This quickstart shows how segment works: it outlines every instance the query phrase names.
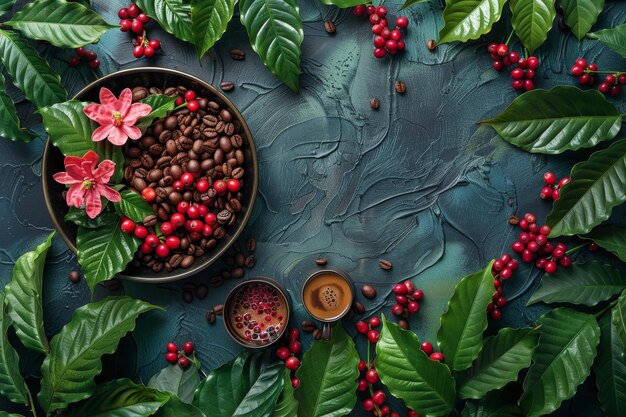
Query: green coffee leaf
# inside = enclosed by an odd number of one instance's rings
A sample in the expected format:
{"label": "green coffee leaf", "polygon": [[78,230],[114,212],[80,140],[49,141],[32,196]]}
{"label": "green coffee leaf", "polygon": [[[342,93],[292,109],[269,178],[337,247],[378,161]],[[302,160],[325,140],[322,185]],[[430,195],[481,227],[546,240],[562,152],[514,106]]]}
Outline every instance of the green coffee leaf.
{"label": "green coffee leaf", "polygon": [[559,308],[548,312],[537,320],[540,334],[539,343],[533,354],[533,364],[530,368],[524,380],[523,386],[524,392],[519,402],[529,417],[536,417],[553,412],[560,406],[562,402],[572,397],[576,392],[577,388],[589,375],[591,366],[596,355],[596,348],[599,342],[600,330],[594,316],[565,308]]}
{"label": "green coffee leaf", "polygon": [[598,355],[594,363],[593,368],[596,375],[595,379],[598,389],[598,399],[602,408],[609,417],[620,417],[626,415],[626,358],[624,354],[626,347],[620,339],[618,335],[617,325],[615,323],[616,310],[614,309],[601,316],[599,322],[601,330],[600,343],[598,349]]}
{"label": "green coffee leaf", "polygon": [[455,382],[448,367],[443,363],[429,359],[420,349],[419,341],[415,333],[400,329],[398,325],[388,322],[383,315],[382,320],[383,326],[376,348],[376,368],[382,382],[394,396],[403,400],[408,407],[429,416],[447,416],[453,410],[455,402]]}
{"label": "green coffee leaf", "polygon": [[578,40],[582,40],[596,22],[599,15],[604,8],[604,0],[560,0],[560,5],[563,10],[564,16],[564,21],[571,30]]}
{"label": "green coffee leaf", "polygon": [[605,150],[594,152],[587,161],[580,162],[573,167],[571,174],[571,181],[561,189],[561,197],[555,201],[551,212],[548,216],[546,222],[552,229],[549,237],[568,236],[587,233],[608,218],[613,208],[626,200],[626,189],[623,184],[626,177],[626,140],[621,140],[614,143]]}
{"label": "green coffee leaf", "polygon": [[68,212],[64,217],[65,222],[72,222],[78,226],[90,229],[95,229],[105,225],[107,225],[117,221],[119,217],[115,212],[110,209],[111,205],[107,204],[101,213],[96,218],[92,219],[88,217],[84,209],[79,209],[75,207],[70,207]]}
{"label": "green coffee leaf", "polygon": [[[38,398],[40,404],[47,415],[70,404],[90,397],[96,390],[94,378],[102,371],[101,356],[114,353],[121,338],[128,332],[133,330],[138,316],[157,307],[143,301],[125,297],[108,297],[103,300],[80,307],[74,313],[71,320],[51,341],[51,353],[44,361],[41,369],[42,373],[41,388]],[[101,403],[112,402],[113,395],[106,401],[97,401]],[[107,404],[93,404],[98,407]],[[80,416],[89,415],[79,413]]]}
{"label": "green coffee leaf", "polygon": [[626,58],[626,24],[622,24],[609,29],[605,29],[590,33],[587,36],[592,39],[596,39],[606,46],[622,56]]}
{"label": "green coffee leaf", "polygon": [[192,25],[193,41],[195,45],[199,59],[220,39],[226,30],[229,23],[233,16],[235,7],[236,0],[192,0]]}
{"label": "green coffee leaf", "polygon": [[10,343],[8,337],[8,330],[11,325],[11,319],[6,311],[5,302],[5,296],[3,292],[0,292],[0,330],[2,333],[0,335],[0,395],[4,396],[13,402],[23,404],[27,403],[26,385],[19,369],[19,358],[17,352]]}
{"label": "green coffee leaf", "polygon": [[296,0],[241,0],[239,4],[240,8],[241,22],[246,28],[251,45],[267,67],[275,75],[292,90],[297,92],[299,88],[300,63],[301,47],[304,37],[302,21]]}
{"label": "green coffee leaf", "polygon": [[13,141],[29,142],[37,137],[35,134],[27,129],[20,126],[20,121],[13,101],[6,91],[6,81],[0,72],[0,136]]}
{"label": "green coffee leaf", "polygon": [[330,5],[335,6],[339,8],[349,8],[353,7],[357,5],[363,4],[363,2],[359,0],[321,0],[321,3],[327,5],[332,6]]}
{"label": "green coffee leaf", "polygon": [[210,414],[205,416],[205,414],[193,405],[185,403],[179,399],[175,396],[171,396],[169,400],[166,404],[161,407],[157,413],[152,416],[155,417],[182,417],[180,416],[189,417],[211,417]]}
{"label": "green coffee leaf", "polygon": [[137,0],[136,3],[147,15],[155,19],[164,30],[169,33],[174,35],[178,39],[189,42],[193,42],[191,14],[191,7],[189,2],[180,0]]}
{"label": "green coffee leaf", "polygon": [[588,233],[580,236],[581,238],[593,240],[597,245],[612,253],[621,260],[626,262],[626,228],[622,228],[612,225],[607,225],[605,226],[598,226]]}
{"label": "green coffee leaf", "polygon": [[296,374],[300,381],[300,385],[296,390],[299,401],[297,417],[323,417],[342,416],[347,414],[353,409],[357,399],[356,394],[359,356],[353,341],[340,324],[333,327],[331,340],[317,340],[309,350],[303,355],[302,364]]}
{"label": "green coffee leaf", "polygon": [[8,313],[12,320],[17,334],[24,346],[29,349],[47,354],[50,350],[44,327],[43,318],[42,295],[42,280],[47,252],[52,244],[53,232],[48,237],[46,241],[38,246],[32,251],[25,253],[17,260],[13,269],[13,275],[11,280],[5,288],[6,303],[8,307]]}
{"label": "green coffee leaf", "polygon": [[154,119],[166,117],[169,112],[175,108],[175,102],[177,97],[173,97],[161,94],[151,94],[140,102],[150,105],[152,109],[150,113],[139,120],[135,126],[144,131],[153,123]]}
{"label": "green coffee leaf", "polygon": [[492,126],[503,139],[515,146],[532,153],[557,154],[570,150],[592,147],[603,141],[613,139],[621,129],[622,118],[618,110],[598,91],[593,90],[583,91],[575,87],[561,86],[548,90],[537,89],[520,95],[499,116],[479,123]]}
{"label": "green coffee leaf", "polygon": [[490,32],[492,25],[498,21],[502,14],[502,10],[506,0],[457,0],[446,2],[446,6],[443,12],[444,27],[440,30],[438,43],[447,43],[457,41],[465,42],[472,39],[477,39],[482,35]]}
{"label": "green coffee leaf", "polygon": [[145,217],[154,214],[154,212],[150,204],[144,201],[141,195],[134,191],[126,190],[121,192],[122,200],[114,204],[120,213],[136,222],[142,223]]}
{"label": "green coffee leaf", "polygon": [[100,37],[108,30],[119,26],[107,24],[100,15],[88,8],[78,3],[68,2],[64,0],[36,0],[27,5],[13,16],[6,24],[18,30],[28,38],[38,40],[45,40],[58,47],[65,48],[75,48],[98,42]]}
{"label": "green coffee leaf", "polygon": [[16,1],[17,0],[0,0],[0,16],[4,15],[5,14],[11,10]]}
{"label": "green coffee leaf", "polygon": [[531,54],[544,43],[551,28],[555,17],[556,17],[555,0],[511,0],[509,4],[512,12],[512,26],[524,46],[528,49]]}
{"label": "green coffee leaf", "polygon": [[493,293],[493,276],[491,272],[493,261],[481,271],[465,277],[457,284],[453,295],[448,304],[448,309],[441,317],[441,325],[437,335],[439,345],[446,358],[446,362],[451,369],[460,371],[469,368],[473,362],[478,356],[482,348],[482,335],[487,326],[487,305],[491,302]]}
{"label": "green coffee leaf", "polygon": [[299,404],[294,395],[294,391],[291,380],[290,376],[290,372],[287,368],[284,371],[284,387],[277,401],[274,411],[273,417],[297,417],[297,410]]}
{"label": "green coffee leaf", "polygon": [[197,366],[188,366],[185,370],[176,364],[173,364],[163,369],[152,377],[147,385],[160,391],[172,394],[179,398],[183,403],[192,403],[195,391],[201,381]]}

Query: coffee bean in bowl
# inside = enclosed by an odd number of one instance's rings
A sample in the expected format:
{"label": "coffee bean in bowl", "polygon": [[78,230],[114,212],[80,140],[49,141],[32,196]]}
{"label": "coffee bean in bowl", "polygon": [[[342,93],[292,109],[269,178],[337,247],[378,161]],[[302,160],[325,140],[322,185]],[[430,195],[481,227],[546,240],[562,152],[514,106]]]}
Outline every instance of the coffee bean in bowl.
{"label": "coffee bean in bowl", "polygon": [[[173,70],[157,68],[137,68],[114,73],[95,81],[77,94],[76,100],[98,102],[98,93],[103,86],[118,94],[125,88],[130,88],[138,100],[145,95],[165,93],[173,97],[190,97],[189,90],[196,94],[193,100],[197,106],[179,106],[167,116],[155,119],[140,139],[127,141],[123,148],[124,160],[124,177],[122,181],[126,188],[139,194],[152,205],[153,214],[144,218],[141,226],[148,231],[133,261],[118,277],[153,283],[173,281],[187,277],[207,267],[225,253],[241,233],[251,213],[258,185],[258,170],[255,146],[246,123],[238,110],[221,92],[198,78]],[[59,233],[71,249],[75,251],[76,226],[63,220],[68,208],[62,196],[66,188],[52,179],[53,174],[63,170],[63,154],[48,142],[44,154],[42,179],[47,207]]]}

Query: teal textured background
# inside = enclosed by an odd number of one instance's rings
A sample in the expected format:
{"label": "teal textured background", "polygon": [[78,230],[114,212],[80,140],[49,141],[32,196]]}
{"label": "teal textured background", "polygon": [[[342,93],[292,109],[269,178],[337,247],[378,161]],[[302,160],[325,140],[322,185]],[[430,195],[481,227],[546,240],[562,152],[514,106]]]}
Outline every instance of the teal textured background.
{"label": "teal textured background", "polygon": [[[244,114],[257,144],[260,162],[259,198],[245,235],[257,238],[257,264],[245,277],[260,275],[276,278],[288,289],[295,312],[294,324],[307,317],[298,300],[302,280],[315,269],[314,259],[322,256],[351,275],[358,286],[368,282],[378,288],[378,298],[365,302],[369,314],[390,313],[389,291],[393,283],[410,277],[426,294],[419,314],[411,318],[411,327],[422,340],[433,340],[448,298],[461,277],[482,268],[492,258],[509,251],[516,234],[507,222],[509,215],[533,211],[543,220],[550,207],[538,197],[544,170],[551,169],[560,177],[566,175],[572,164],[589,154],[585,151],[548,158],[519,151],[498,138],[491,129],[478,127],[475,122],[498,114],[518,94],[511,89],[508,71],[494,72],[484,41],[440,46],[432,53],[425,46],[441,26],[441,4],[435,0],[406,10],[411,25],[406,32],[407,52],[378,61],[373,57],[370,26],[366,20],[312,0],[299,1],[305,26],[300,95],[291,92],[267,71],[249,46],[243,26],[235,18],[224,37],[199,64],[192,46],[176,40],[151,22],[148,36],[162,40],[162,52],[150,60],[133,58],[130,35],[110,30],[94,48],[102,61],[101,74],[148,64],[187,71],[217,86],[223,79],[235,82],[235,89],[227,95]],[[126,283],[115,292],[99,286],[95,298],[122,292],[167,307],[167,313],[151,313],[140,319],[135,333],[123,340],[119,354],[105,358],[105,377],[126,376],[145,382],[165,364],[163,357],[165,342],[194,340],[205,372],[233,357],[241,349],[227,337],[220,320],[212,327],[205,322],[206,310],[223,301],[234,280],[210,292],[208,298],[185,304],[180,293],[185,282],[201,283],[225,267],[218,264],[184,282],[154,286]],[[29,126],[36,126],[42,138],[28,145],[0,140],[0,216],[4,220],[0,237],[0,286],[9,281],[14,260],[43,240],[53,227],[43,203],[40,176],[44,134],[38,119],[18,91],[10,88]],[[576,81],[566,74],[573,60],[581,55],[605,68],[626,69],[625,61],[593,40],[578,41],[555,24],[548,41],[536,54],[542,62],[535,82],[541,89]],[[71,285],[66,274],[77,267],[76,259],[57,237],[49,254],[44,280],[44,307],[47,334],[57,334],[76,308],[90,300],[87,284]],[[506,284],[504,294],[511,300],[500,325],[528,326],[544,309],[523,307],[538,274],[525,266]],[[96,76],[88,70],[68,68],[65,62],[72,52],[39,45],[40,52],[59,71],[71,95]],[[598,412],[592,377],[573,400],[566,402],[557,415],[587,416]],[[609,2],[595,28],[612,27],[626,20],[626,4]],[[93,0],[93,7],[112,23],[118,22],[117,10],[126,4],[118,0]],[[21,367],[27,374],[38,375],[35,358],[22,351]],[[228,53],[233,46],[246,50],[245,62],[232,61]],[[505,21],[499,23],[488,40],[504,40]],[[324,32],[323,20],[332,18],[338,27],[335,36]],[[394,263],[392,272],[381,271],[376,264],[382,257]],[[407,94],[396,95],[393,85],[398,78],[406,82]],[[368,101],[375,96],[381,100],[380,110],[372,111]],[[389,10],[395,15],[401,2],[388,1]],[[302,336],[306,348],[312,340],[309,335]],[[358,404],[352,415],[363,415]],[[391,408],[402,411],[399,401]]]}

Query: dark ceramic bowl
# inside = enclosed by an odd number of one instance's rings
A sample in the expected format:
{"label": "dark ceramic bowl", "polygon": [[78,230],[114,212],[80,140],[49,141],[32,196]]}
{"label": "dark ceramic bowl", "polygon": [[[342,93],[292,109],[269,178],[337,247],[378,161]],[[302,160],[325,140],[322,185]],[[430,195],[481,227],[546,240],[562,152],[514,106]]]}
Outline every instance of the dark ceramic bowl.
{"label": "dark ceramic bowl", "polygon": [[[134,268],[130,266],[116,276],[120,278],[147,283],[159,283],[176,281],[197,273],[206,268],[222,256],[236,240],[243,230],[250,217],[254,204],[258,186],[258,164],[255,145],[247,124],[238,109],[221,93],[212,86],[198,78],[179,71],[162,68],[134,68],[113,73],[97,80],[82,89],[74,98],[83,101],[99,101],[98,95],[101,87],[108,87],[116,96],[126,87],[146,86],[164,89],[168,87],[181,85],[194,90],[201,96],[222,103],[240,124],[244,141],[242,148],[245,154],[244,176],[243,181],[245,185],[243,189],[242,208],[235,224],[228,228],[226,235],[220,240],[215,248],[196,260],[192,267],[185,269],[179,268],[169,272],[164,269],[157,273],[146,267]],[[61,151],[48,141],[44,151],[42,171],[42,181],[46,205],[57,231],[71,250],[76,252],[75,244],[77,228],[73,223],[64,221],[64,216],[68,211],[68,207],[61,193],[67,188],[53,180],[53,174],[65,170]]]}

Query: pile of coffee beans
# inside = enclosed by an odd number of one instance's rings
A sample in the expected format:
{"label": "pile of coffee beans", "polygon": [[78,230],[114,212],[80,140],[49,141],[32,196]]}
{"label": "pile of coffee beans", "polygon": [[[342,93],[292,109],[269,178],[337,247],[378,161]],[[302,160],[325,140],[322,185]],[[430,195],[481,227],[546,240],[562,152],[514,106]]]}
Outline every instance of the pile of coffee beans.
{"label": "pile of coffee beans", "polygon": [[133,101],[137,102],[152,94],[163,94],[175,97],[189,97],[193,94],[193,100],[197,105],[176,110],[166,117],[156,120],[139,140],[127,142],[125,146],[124,181],[146,201],[152,204],[154,213],[143,219],[143,225],[136,225],[129,219],[124,219],[121,226],[125,232],[134,234],[143,241],[133,263],[135,267],[143,265],[158,273],[161,269],[190,268],[196,259],[217,246],[218,240],[225,236],[228,228],[234,225],[242,208],[242,194],[245,158],[243,148],[242,129],[235,117],[223,104],[198,95],[182,86],[164,89],[139,87],[133,88]]}

